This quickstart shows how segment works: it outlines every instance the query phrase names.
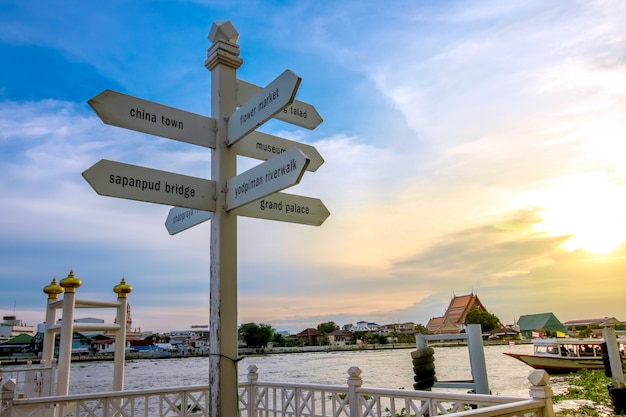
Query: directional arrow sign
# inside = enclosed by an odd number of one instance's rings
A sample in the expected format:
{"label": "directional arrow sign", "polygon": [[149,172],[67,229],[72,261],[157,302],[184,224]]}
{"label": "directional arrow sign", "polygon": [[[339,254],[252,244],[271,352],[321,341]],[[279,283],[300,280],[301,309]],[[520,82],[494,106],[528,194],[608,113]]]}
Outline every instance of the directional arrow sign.
{"label": "directional arrow sign", "polygon": [[234,214],[242,216],[263,219],[317,226],[321,225],[330,214],[328,210],[321,200],[314,198],[284,193],[275,193],[239,208],[233,211]]}
{"label": "directional arrow sign", "polygon": [[228,123],[227,142],[228,146],[230,146],[247,134],[271,118],[277,113],[281,111],[293,101],[301,80],[301,78],[291,71],[286,70],[266,87],[249,99],[229,117]]}
{"label": "directional arrow sign", "polygon": [[216,137],[215,132],[216,123],[214,119],[141,99],[109,90],[105,90],[88,101],[88,103],[104,123],[111,125],[210,148],[215,148]]}
{"label": "directional arrow sign", "polygon": [[[323,120],[313,105],[303,102],[294,99],[293,102],[282,111],[276,114],[273,118],[308,129],[315,129]],[[247,101],[261,90],[261,87],[242,80],[237,80],[237,105],[239,106]]]}
{"label": "directional arrow sign", "polygon": [[98,194],[103,195],[134,200],[192,208],[200,210],[215,211],[215,193],[216,187],[214,181],[137,166],[102,159],[81,174]]}
{"label": "directional arrow sign", "polygon": [[259,165],[232,178],[227,181],[226,202],[226,210],[228,211],[248,203],[299,183],[309,161],[305,154],[297,148],[293,148]]}
{"label": "directional arrow sign", "polygon": [[253,131],[242,140],[238,141],[233,147],[238,155],[264,160],[266,160],[289,149],[297,147],[311,160],[307,167],[307,171],[316,171],[324,162],[324,160],[316,149],[312,146],[271,135],[256,131]]}
{"label": "directional arrow sign", "polygon": [[173,235],[208,220],[212,217],[212,213],[208,211],[204,211],[193,209],[178,207],[173,207],[169,212],[165,225],[170,235]]}

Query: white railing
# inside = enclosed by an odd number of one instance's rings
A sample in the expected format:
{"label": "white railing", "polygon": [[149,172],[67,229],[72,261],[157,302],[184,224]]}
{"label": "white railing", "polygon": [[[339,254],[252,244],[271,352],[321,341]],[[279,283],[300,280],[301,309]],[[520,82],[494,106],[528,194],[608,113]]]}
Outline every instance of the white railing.
{"label": "white railing", "polygon": [[26,367],[16,368],[5,370],[0,369],[0,387],[5,380],[13,380],[16,384],[14,392],[16,398],[32,398],[52,395],[54,389],[53,384],[55,372],[52,367],[39,366],[35,367],[30,365]]}
{"label": "white railing", "polygon": [[[248,368],[247,381],[239,383],[239,417],[424,417],[445,414],[449,416],[521,416],[552,417],[552,392],[547,383],[549,376],[543,371],[532,371],[529,377],[531,384],[530,397],[524,398],[472,394],[371,388],[362,388],[361,369],[353,367],[348,370],[349,377],[346,386],[266,382],[258,382],[257,367],[253,365]],[[195,416],[209,417],[209,387],[205,385],[148,390],[126,391],[16,399],[14,394],[15,384],[10,380],[1,387],[0,417],[178,417]]]}

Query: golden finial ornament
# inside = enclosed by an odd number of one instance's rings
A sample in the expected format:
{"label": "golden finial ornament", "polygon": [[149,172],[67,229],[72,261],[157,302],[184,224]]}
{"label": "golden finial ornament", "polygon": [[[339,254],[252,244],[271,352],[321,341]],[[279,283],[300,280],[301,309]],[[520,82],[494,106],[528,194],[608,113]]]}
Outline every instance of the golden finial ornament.
{"label": "golden finial ornament", "polygon": [[132,292],[132,286],[128,285],[125,281],[124,277],[123,276],[119,284],[114,287],[113,290],[117,295],[118,293],[118,298],[126,298],[129,293]]}
{"label": "golden finial ornament", "polygon": [[63,287],[62,287],[58,284],[57,283],[55,278],[53,278],[50,284],[44,287],[43,290],[44,293],[48,294],[48,299],[57,299],[59,294],[63,293]]}
{"label": "golden finial ornament", "polygon": [[66,293],[75,293],[77,288],[81,286],[82,285],[82,281],[76,277],[74,275],[73,270],[70,270],[70,271],[67,277],[63,279],[59,282],[60,286],[64,288]]}

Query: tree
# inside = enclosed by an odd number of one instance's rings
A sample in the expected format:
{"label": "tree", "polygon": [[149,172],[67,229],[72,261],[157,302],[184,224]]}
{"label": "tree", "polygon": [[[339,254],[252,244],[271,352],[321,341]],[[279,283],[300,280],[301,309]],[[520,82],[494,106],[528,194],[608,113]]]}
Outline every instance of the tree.
{"label": "tree", "polygon": [[466,317],[465,324],[480,324],[483,332],[488,332],[495,329],[502,327],[500,319],[496,316],[486,311],[483,311],[479,309],[474,307],[468,313]]}
{"label": "tree", "polygon": [[327,345],[329,342],[327,335],[339,329],[339,327],[334,321],[331,321],[318,324],[317,329],[319,333],[319,342],[324,345]]}
{"label": "tree", "polygon": [[274,333],[274,329],[270,325],[264,324],[259,325],[255,323],[248,323],[242,324],[239,328],[239,333],[245,342],[248,347],[252,347],[256,348],[261,347],[267,347],[268,342],[271,340]]}
{"label": "tree", "polygon": [[364,342],[365,337],[365,333],[362,331],[355,331],[351,333],[351,343],[353,344],[357,344],[358,341]]}
{"label": "tree", "polygon": [[415,327],[415,334],[422,334],[426,335],[431,334],[427,327],[421,324],[416,324]]}
{"label": "tree", "polygon": [[278,333],[274,333],[274,334],[271,340],[274,344],[274,346],[287,347],[295,347],[296,343],[294,339],[284,337],[282,334]]}
{"label": "tree", "polygon": [[592,330],[590,326],[587,326],[585,329],[581,330],[578,334],[579,337],[590,337],[592,333]]}
{"label": "tree", "polygon": [[339,327],[335,322],[331,321],[328,321],[330,322],[326,322],[318,324],[317,329],[320,333],[325,334],[329,334],[339,329]]}

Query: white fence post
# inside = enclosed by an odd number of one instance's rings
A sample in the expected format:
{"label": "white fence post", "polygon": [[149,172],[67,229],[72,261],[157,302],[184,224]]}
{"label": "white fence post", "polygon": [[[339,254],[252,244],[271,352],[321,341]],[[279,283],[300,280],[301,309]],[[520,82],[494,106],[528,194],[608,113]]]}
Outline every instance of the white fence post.
{"label": "white fence post", "polygon": [[[69,390],[70,372],[72,349],[74,322],[74,313],[76,301],[76,290],[82,285],[82,281],[75,276],[71,269],[69,274],[58,283],[64,290],[65,294],[63,300],[63,306],[59,350],[56,389],[56,395],[69,395]],[[52,337],[55,337],[53,333]]]}
{"label": "white fence post", "polygon": [[4,417],[5,416],[10,417],[12,414],[13,401],[15,394],[16,381],[12,379],[8,379],[2,384],[0,388],[0,417]]}
{"label": "white fence post", "polygon": [[359,367],[350,367],[348,370],[349,377],[347,382],[348,386],[348,398],[350,414],[350,417],[356,417],[360,416],[360,408],[359,399],[357,395],[356,389],[362,387],[362,379],[360,376],[362,372]]}
{"label": "white fence post", "polygon": [[529,391],[530,396],[534,399],[544,400],[545,402],[543,417],[554,417],[553,402],[552,400],[553,392],[551,388],[548,384],[549,380],[549,374],[544,370],[534,370],[529,372],[528,379],[532,385]]}
{"label": "white fence post", "polygon": [[249,383],[247,403],[247,417],[256,417],[256,413],[255,411],[256,405],[257,389],[256,384],[258,380],[258,367],[255,365],[249,365],[248,368],[248,372],[247,379]]}

